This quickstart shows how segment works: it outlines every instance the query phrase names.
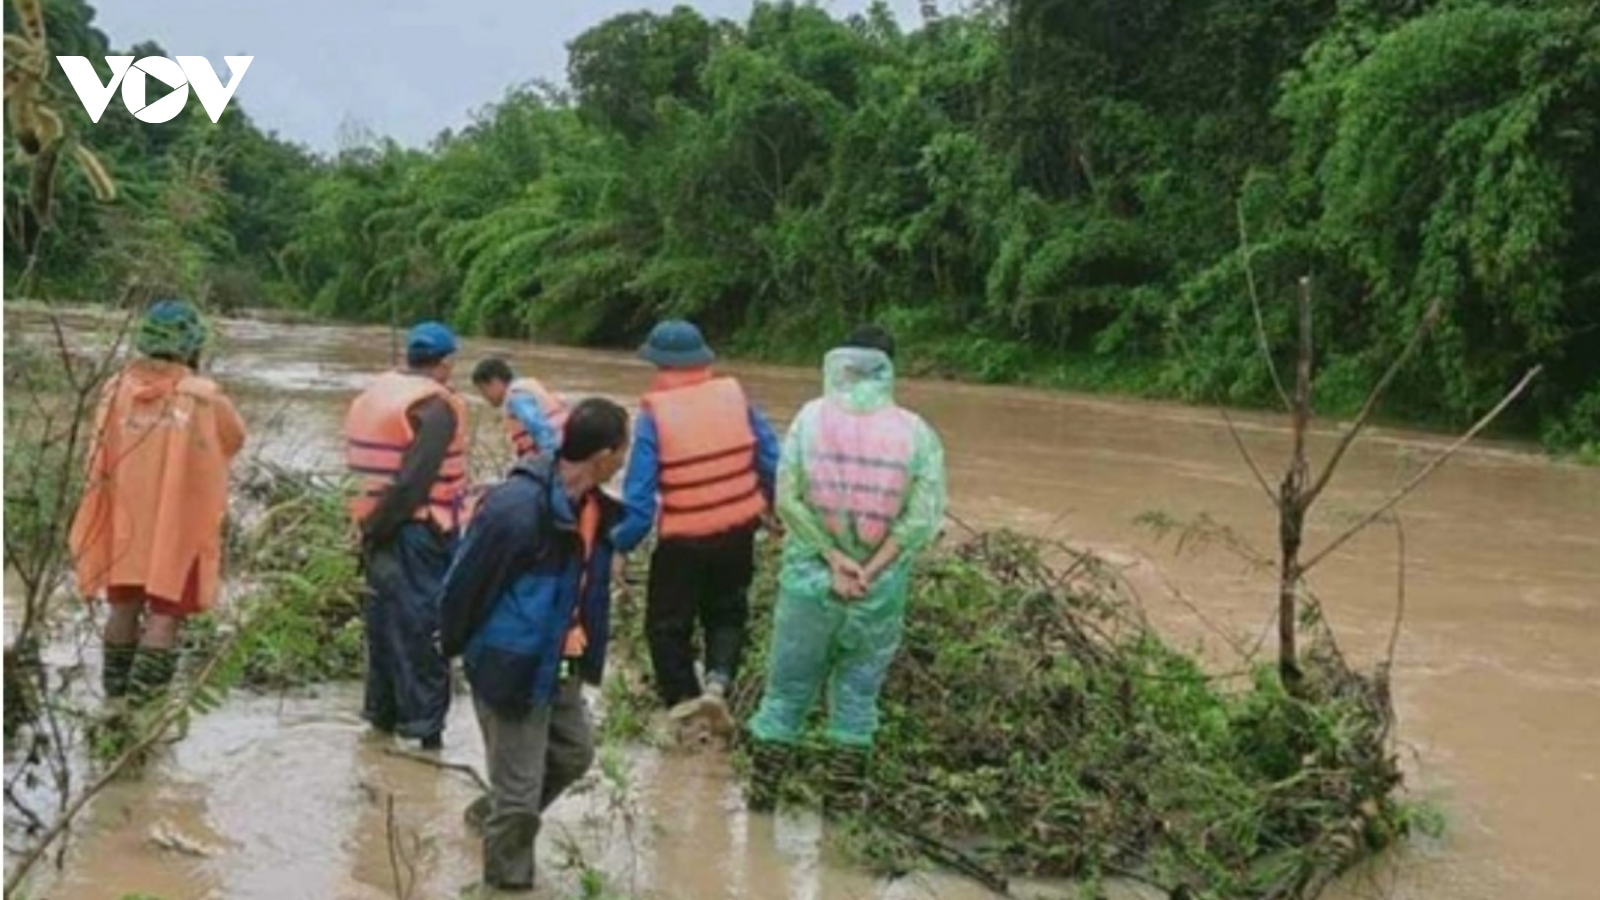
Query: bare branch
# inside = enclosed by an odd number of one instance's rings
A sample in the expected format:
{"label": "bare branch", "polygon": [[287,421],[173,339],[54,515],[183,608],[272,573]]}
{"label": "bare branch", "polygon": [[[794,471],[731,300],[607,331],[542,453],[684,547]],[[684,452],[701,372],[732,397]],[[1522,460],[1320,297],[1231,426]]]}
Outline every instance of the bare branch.
{"label": "bare branch", "polygon": [[1419,486],[1440,466],[1496,419],[1513,402],[1523,393],[1534,378],[1542,372],[1542,366],[1535,366],[1487,413],[1464,434],[1425,466],[1413,477],[1375,509],[1356,524],[1341,534],[1302,566],[1302,571],[1308,571],[1376,520]]}
{"label": "bare branch", "polygon": [[1251,251],[1242,204],[1236,200],[1236,214],[1241,245],[1242,256],[1260,351],[1277,393],[1286,409],[1292,406],[1271,354],[1270,343],[1266,332],[1264,320],[1251,260]]}
{"label": "bare branch", "polygon": [[1278,495],[1271,488],[1260,467],[1246,446],[1233,421],[1224,407],[1219,404],[1218,410],[1227,426],[1230,435],[1239,453],[1250,469],[1257,482],[1272,505],[1276,507],[1279,501]]}
{"label": "bare branch", "polygon": [[1393,517],[1397,540],[1397,605],[1386,652],[1383,668],[1387,671],[1392,668],[1406,608],[1406,579],[1407,557],[1405,530],[1398,511]]}
{"label": "bare branch", "polygon": [[491,789],[487,781],[475,768],[468,764],[451,762],[393,747],[387,747],[384,752],[389,755],[419,763],[441,770],[458,772],[469,776],[483,792],[488,793]]}
{"label": "bare branch", "polygon": [[1436,324],[1442,313],[1443,304],[1441,299],[1435,298],[1400,355],[1396,358],[1369,395],[1353,423],[1341,438],[1317,480],[1306,496],[1306,504],[1313,503],[1329,482],[1345,454],[1365,426],[1380,400],[1403,366],[1407,364],[1426,336]]}
{"label": "bare branch", "polygon": [[406,861],[408,872],[411,868],[409,860],[402,860],[399,829],[395,812],[395,795],[390,791],[386,796],[385,815],[385,835],[392,876],[394,880],[396,897],[400,900],[409,900],[414,880],[402,878],[401,862]]}

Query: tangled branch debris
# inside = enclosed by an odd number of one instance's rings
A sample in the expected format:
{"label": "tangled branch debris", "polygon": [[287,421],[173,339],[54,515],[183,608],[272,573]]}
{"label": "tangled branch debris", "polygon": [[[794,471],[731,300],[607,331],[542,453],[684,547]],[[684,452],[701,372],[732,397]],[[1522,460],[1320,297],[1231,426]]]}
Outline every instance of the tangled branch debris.
{"label": "tangled branch debris", "polygon": [[[1302,679],[1297,694],[1285,690],[1273,664],[1263,662],[1243,686],[1208,674],[1195,659],[1165,643],[1141,613],[1136,599],[1103,568],[1078,558],[1064,568],[1052,564],[1057,547],[1009,532],[984,532],[930,554],[914,582],[906,635],[883,694],[882,725],[875,752],[872,813],[847,848],[878,868],[901,872],[918,858],[959,869],[1002,892],[1008,876],[1069,877],[1089,882],[1129,876],[1195,898],[1311,898],[1347,867],[1385,848],[1417,823],[1417,811],[1396,796],[1402,780],[1390,739],[1393,714],[1385,671],[1368,676],[1350,669],[1319,619],[1303,615]],[[733,694],[735,712],[746,719],[759,701],[777,579],[775,553],[763,563],[752,601],[752,654]],[[802,765],[784,788],[790,798],[816,796],[821,772]],[[653,702],[646,685],[630,696],[644,708]],[[622,697],[610,692],[608,718]]]}

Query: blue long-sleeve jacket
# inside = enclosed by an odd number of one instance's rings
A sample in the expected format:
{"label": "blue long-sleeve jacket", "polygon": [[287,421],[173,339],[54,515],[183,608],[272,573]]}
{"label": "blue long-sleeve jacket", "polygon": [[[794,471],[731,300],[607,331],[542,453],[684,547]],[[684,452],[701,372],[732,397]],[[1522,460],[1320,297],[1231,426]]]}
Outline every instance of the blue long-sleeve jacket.
{"label": "blue long-sleeve jacket", "polygon": [[597,685],[603,675],[609,630],[612,545],[606,536],[621,512],[617,502],[596,490],[602,513],[594,549],[584,566],[576,512],[555,474],[553,457],[541,456],[519,460],[505,481],[486,494],[459,546],[443,584],[440,603],[442,648],[447,658],[462,654],[473,693],[493,708],[513,712],[553,702],[558,687],[563,643],[577,609],[587,633],[587,646],[577,669],[584,681]]}
{"label": "blue long-sleeve jacket", "polygon": [[504,412],[516,418],[534,441],[540,453],[554,457],[559,450],[562,438],[561,432],[554,427],[535,398],[528,394],[516,391],[509,391],[506,395]]}
{"label": "blue long-sleeve jacket", "polygon": [[[612,532],[612,542],[620,552],[630,552],[643,542],[655,525],[659,500],[659,460],[658,433],[653,419],[647,411],[641,410],[637,418],[624,484],[624,512],[621,521]],[[773,502],[781,444],[769,421],[754,405],[749,405],[749,423],[756,440],[756,467],[761,488],[770,508]]]}

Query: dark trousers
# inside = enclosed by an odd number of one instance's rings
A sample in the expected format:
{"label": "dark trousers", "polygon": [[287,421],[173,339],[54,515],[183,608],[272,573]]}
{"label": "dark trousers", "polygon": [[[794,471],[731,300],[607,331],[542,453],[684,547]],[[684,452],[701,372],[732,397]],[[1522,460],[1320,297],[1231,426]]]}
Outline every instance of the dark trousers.
{"label": "dark trousers", "polygon": [[365,558],[365,574],[369,590],[365,610],[366,642],[368,655],[363,716],[376,727],[416,740],[443,732],[451,691],[448,665],[438,651],[434,638],[439,626],[439,589],[450,562],[450,541],[429,525],[416,522],[404,525],[390,543],[370,549]]}
{"label": "dark trousers", "polygon": [[659,542],[651,557],[646,606],[646,629],[658,692],[669,707],[701,695],[701,686],[695,672],[693,639],[697,619],[703,632],[704,663],[707,676],[715,674],[733,682],[745,645],[748,614],[748,592],[753,576],[754,526],[704,538],[663,540]]}
{"label": "dark trousers", "polygon": [[519,715],[505,715],[475,697],[475,708],[484,739],[491,793],[470,806],[465,817],[482,831],[484,881],[489,887],[522,888],[533,886],[535,871],[535,841],[540,829],[542,812],[589,770],[595,756],[593,729],[578,678],[563,681],[553,702]]}

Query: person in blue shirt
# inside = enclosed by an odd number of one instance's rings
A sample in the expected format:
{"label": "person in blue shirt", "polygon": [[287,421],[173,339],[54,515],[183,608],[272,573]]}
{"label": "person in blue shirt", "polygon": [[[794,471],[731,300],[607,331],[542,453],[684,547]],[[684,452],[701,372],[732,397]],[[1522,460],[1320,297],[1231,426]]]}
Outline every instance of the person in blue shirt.
{"label": "person in blue shirt", "polygon": [[591,398],[574,407],[558,454],[522,456],[505,480],[488,491],[464,535],[441,589],[439,647],[447,659],[462,655],[485,745],[490,793],[470,806],[465,817],[483,836],[483,884],[493,890],[531,891],[535,872],[534,844],[544,810],[591,767],[595,753],[594,731],[580,685],[599,685],[603,675],[610,620],[611,531],[621,507],[600,489],[621,467],[629,435],[626,410],[604,398]]}
{"label": "person in blue shirt", "polygon": [[503,422],[517,457],[538,453],[556,454],[561,442],[561,429],[568,413],[566,403],[533,377],[517,377],[506,360],[496,357],[483,359],[475,368],[470,380],[490,405],[504,412]]}
{"label": "person in blue shirt", "polygon": [[[754,535],[771,510],[780,444],[767,418],[749,402],[738,380],[711,372],[714,355],[693,323],[670,319],[657,324],[639,354],[658,369],[650,389],[641,399],[624,487],[625,516],[612,532],[612,542],[624,554],[636,548],[654,529],[659,537],[650,562],[645,624],[656,688],[675,719],[703,717],[714,730],[726,734],[735,727],[725,703],[747,642],[748,592],[754,569]],[[697,621],[703,630],[705,690],[694,668],[693,638]]]}

